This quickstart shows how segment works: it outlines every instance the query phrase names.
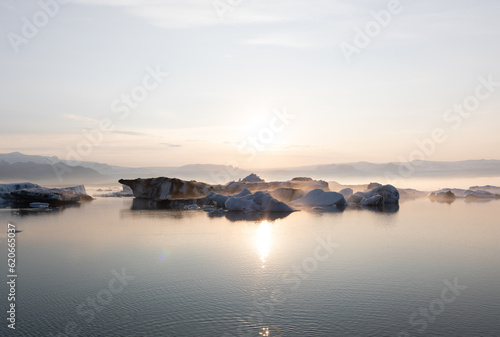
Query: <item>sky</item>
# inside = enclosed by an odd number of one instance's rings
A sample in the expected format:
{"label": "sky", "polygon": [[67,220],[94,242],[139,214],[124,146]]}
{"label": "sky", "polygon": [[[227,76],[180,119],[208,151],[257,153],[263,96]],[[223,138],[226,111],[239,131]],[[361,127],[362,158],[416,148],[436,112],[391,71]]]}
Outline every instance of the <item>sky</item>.
{"label": "sky", "polygon": [[62,159],[93,161],[133,167],[201,164],[226,164],[246,168],[271,168],[360,161],[389,162],[418,159],[451,161],[473,159],[500,159],[500,19],[500,2],[493,0],[394,0],[388,1],[366,0],[75,0],[0,0],[0,90],[1,94],[0,153],[19,151],[26,154],[57,156]]}

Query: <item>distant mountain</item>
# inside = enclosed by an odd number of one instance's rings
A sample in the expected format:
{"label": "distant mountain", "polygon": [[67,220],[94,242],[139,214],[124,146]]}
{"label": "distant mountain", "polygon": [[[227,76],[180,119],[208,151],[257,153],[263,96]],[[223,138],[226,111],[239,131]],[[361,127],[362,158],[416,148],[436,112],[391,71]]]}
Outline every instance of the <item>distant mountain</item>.
{"label": "distant mountain", "polygon": [[38,164],[48,164],[63,163],[70,166],[79,166],[92,169],[98,171],[99,173],[106,174],[112,172],[113,167],[107,164],[97,163],[98,162],[82,161],[76,162],[72,161],[62,160],[55,156],[26,155],[19,152],[11,152],[13,153],[0,154],[0,161],[2,160],[7,162],[11,164],[16,163],[25,162],[30,162]]}
{"label": "distant mountain", "polygon": [[[62,160],[55,156],[26,155],[19,152],[0,154],[0,181],[6,182],[21,181],[19,180],[41,183],[59,184],[86,183],[115,183],[120,179],[128,179],[164,176],[175,177],[185,180],[195,180],[220,183],[224,183],[231,180],[237,180],[246,176],[251,172],[230,166],[224,165],[200,164],[186,165],[178,167],[147,167],[135,168],[110,165],[103,163],[85,161],[77,162]],[[58,176],[55,171],[60,171]]]}
{"label": "distant mountain", "polygon": [[4,160],[0,160],[0,181],[7,182],[24,182],[45,183],[57,185],[79,184],[104,181],[107,177],[92,169],[80,166],[69,166],[60,162],[53,164],[30,162],[18,162],[10,163]]}
{"label": "distant mountain", "polygon": [[[290,170],[302,175],[308,175],[314,178],[328,179],[351,178],[406,177],[420,178],[457,177],[477,177],[500,176],[500,160],[468,160],[466,161],[447,162],[437,161],[415,161],[408,163],[395,162],[385,163],[376,163],[362,162],[335,164],[304,166],[299,168],[290,168]],[[283,170],[269,170],[271,176],[275,171],[283,175]]]}
{"label": "distant mountain", "polygon": [[70,173],[64,173],[63,177],[66,182],[71,181],[82,183],[100,182],[105,183],[115,183],[120,179],[128,179],[154,177],[162,176],[175,177],[185,180],[196,180],[211,183],[223,183],[243,178],[253,172],[258,174],[266,180],[286,180],[299,176],[304,176],[326,180],[364,180],[388,177],[435,178],[444,177],[448,178],[463,177],[500,177],[500,160],[472,160],[451,162],[433,161],[414,161],[410,163],[391,162],[387,163],[379,163],[361,162],[314,165],[276,169],[254,170],[248,170],[226,165],[200,164],[194,164],[177,167],[149,167],[133,168],[86,161],[75,163],[69,161],[61,160],[54,156],[41,156],[27,155],[17,152],[0,154],[0,180],[27,180],[35,182],[45,179],[55,179],[53,183],[59,183],[54,171],[54,165],[65,165],[72,168]]}
{"label": "distant mountain", "polygon": [[47,156],[33,155],[26,155],[19,152],[11,152],[13,153],[0,154],[0,161],[4,161],[10,164],[19,163],[25,163],[30,162],[38,164],[46,164],[61,161],[55,156],[50,156],[52,157]]}

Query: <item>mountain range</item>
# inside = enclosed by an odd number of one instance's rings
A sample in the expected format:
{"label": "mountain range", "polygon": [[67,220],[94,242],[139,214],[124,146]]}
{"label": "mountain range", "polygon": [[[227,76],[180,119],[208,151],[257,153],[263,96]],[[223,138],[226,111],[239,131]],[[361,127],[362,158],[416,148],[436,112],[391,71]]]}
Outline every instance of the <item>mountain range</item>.
{"label": "mountain range", "polygon": [[356,162],[321,165],[311,165],[278,169],[264,169],[250,170],[224,165],[202,164],[195,164],[176,167],[144,167],[136,168],[111,165],[89,161],[73,162],[60,159],[54,156],[26,155],[19,152],[0,154],[0,182],[13,182],[26,181],[58,185],[71,184],[116,183],[119,178],[128,179],[164,176],[175,177],[185,180],[195,180],[213,183],[222,183],[243,178],[253,172],[258,174],[266,180],[286,180],[299,176],[304,176],[326,180],[374,180],[378,178],[411,178],[500,177],[500,160],[472,160],[448,162],[440,161],[415,161],[408,163],[393,162],[385,163]]}

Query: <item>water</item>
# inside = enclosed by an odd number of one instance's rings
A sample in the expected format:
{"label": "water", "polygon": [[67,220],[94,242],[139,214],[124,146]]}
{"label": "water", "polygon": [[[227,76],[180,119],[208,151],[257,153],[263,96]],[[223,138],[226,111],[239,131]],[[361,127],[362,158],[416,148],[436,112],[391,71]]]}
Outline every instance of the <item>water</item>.
{"label": "water", "polygon": [[[500,261],[500,219],[498,215],[500,200],[472,203],[458,200],[451,204],[434,203],[424,198],[401,203],[399,210],[393,213],[380,213],[364,210],[347,210],[341,213],[295,212],[282,219],[247,221],[223,217],[210,217],[204,211],[131,210],[132,200],[103,198],[58,212],[36,215],[18,215],[9,210],[0,210],[0,221],[6,229],[9,221],[24,231],[18,234],[17,320],[15,333],[6,328],[6,284],[2,286],[2,336],[250,336],[500,336]],[[2,236],[2,256],[6,256],[6,239]],[[457,283],[455,293],[449,290],[450,283]]]}

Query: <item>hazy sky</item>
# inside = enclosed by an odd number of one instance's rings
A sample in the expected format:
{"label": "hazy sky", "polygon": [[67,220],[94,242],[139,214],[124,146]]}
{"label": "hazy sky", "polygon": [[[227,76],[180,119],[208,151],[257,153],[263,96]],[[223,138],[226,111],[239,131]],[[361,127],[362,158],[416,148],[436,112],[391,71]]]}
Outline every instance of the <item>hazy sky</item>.
{"label": "hazy sky", "polygon": [[[55,1],[0,0],[1,53],[0,91],[1,95],[0,152],[19,151],[28,154],[54,155],[128,166],[174,166],[195,163],[231,164],[246,168],[280,167],[325,163],[361,161],[383,162],[415,159],[416,142],[429,138],[436,129],[440,141],[426,142],[425,160],[500,159],[500,2],[493,0],[404,0],[400,1],[264,0],[91,0]],[[276,112],[294,116],[281,120],[276,118]]]}

